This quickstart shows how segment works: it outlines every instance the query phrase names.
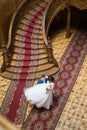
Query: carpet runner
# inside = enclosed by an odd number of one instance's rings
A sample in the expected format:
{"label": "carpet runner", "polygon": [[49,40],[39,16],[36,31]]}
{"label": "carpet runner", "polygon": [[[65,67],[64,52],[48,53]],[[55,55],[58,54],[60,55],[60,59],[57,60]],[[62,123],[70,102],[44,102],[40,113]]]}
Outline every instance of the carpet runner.
{"label": "carpet runner", "polygon": [[[36,69],[36,67],[33,67],[32,69],[32,65],[37,65],[37,60],[34,61],[32,59],[33,54],[36,53],[37,53],[36,58],[37,59],[38,57],[38,53],[36,49],[36,52],[32,49],[34,46],[34,49],[38,47],[37,42],[38,44],[38,40],[37,39],[36,45],[34,44],[33,46],[32,41],[33,40],[32,37],[34,32],[34,28],[37,23],[38,20],[40,16],[43,16],[40,12],[44,13],[46,6],[46,4],[38,10],[38,12],[35,12],[34,16],[32,18],[30,23],[29,21],[28,27],[25,33],[24,32],[25,38],[23,40],[23,45],[24,43],[23,47],[26,48],[26,43],[27,45],[26,40],[28,43],[28,38],[25,36],[29,36],[30,37],[29,41],[31,44],[29,45],[31,49],[29,50],[30,52],[28,53],[32,55],[28,55],[28,59],[30,59],[26,62],[26,61],[27,57],[27,55],[25,55],[27,50],[25,48],[25,54],[23,51],[24,55],[23,56],[19,55],[17,56],[17,60],[21,58],[21,60],[24,62],[21,62],[22,68],[18,68],[13,71],[17,72],[21,72],[20,73],[16,75],[14,74],[12,78],[14,81],[12,81],[9,87],[3,102],[1,108],[0,113],[1,111],[1,114],[5,116],[10,120],[16,124],[22,124],[25,116],[27,107],[27,103],[25,99],[23,91],[26,86],[28,86],[28,87],[33,85],[33,81],[31,80],[32,81],[27,80],[31,78],[29,77],[33,77],[33,80],[35,75]],[[28,33],[29,27],[32,24],[32,33]],[[26,72],[25,74],[21,73],[25,71],[25,69],[26,64],[27,62],[27,66],[30,66],[26,68]],[[18,62],[16,62],[16,66],[20,65],[20,63]],[[18,52],[19,52],[22,50],[19,48]],[[34,19],[35,23],[32,23],[32,22]],[[13,79],[18,79],[18,81],[16,81]],[[37,33],[37,37],[38,39],[38,34]],[[29,72],[33,72],[34,73],[29,73]],[[26,80],[21,80],[24,79]],[[35,17],[36,16],[38,17]]]}
{"label": "carpet runner", "polygon": [[32,109],[26,120],[23,124],[22,129],[25,130],[54,130],[56,126],[61,114],[69,96],[72,89],[77,78],[83,62],[85,57],[87,53],[87,32],[83,31],[78,31],[74,36],[71,41],[69,45],[61,59],[60,63],[61,67],[60,71],[55,77],[56,81],[55,82],[55,88],[54,103],[51,107],[50,110],[46,110],[42,108],[38,109],[35,107]]}

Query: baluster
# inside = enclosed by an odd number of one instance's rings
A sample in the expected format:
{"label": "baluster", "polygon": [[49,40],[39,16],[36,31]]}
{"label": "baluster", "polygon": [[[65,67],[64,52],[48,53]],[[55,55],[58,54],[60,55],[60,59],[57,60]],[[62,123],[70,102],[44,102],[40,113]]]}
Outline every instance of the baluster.
{"label": "baluster", "polygon": [[4,44],[2,44],[2,50],[3,62],[1,69],[1,72],[4,72],[6,67],[7,69],[10,65],[10,58],[7,48],[6,50],[6,45]]}
{"label": "baluster", "polygon": [[48,45],[47,49],[48,57],[49,62],[52,63],[53,62],[53,58],[52,47],[51,42],[48,36]]}
{"label": "baluster", "polygon": [[51,64],[53,63],[54,65],[58,67],[58,64],[56,60],[53,55],[53,52],[51,42],[48,36],[48,46],[47,47],[48,59]]}
{"label": "baluster", "polygon": [[66,26],[67,29],[66,34],[66,38],[69,38],[70,36],[70,29],[71,17],[71,11],[69,6],[70,0],[66,0],[67,13],[67,28]]}

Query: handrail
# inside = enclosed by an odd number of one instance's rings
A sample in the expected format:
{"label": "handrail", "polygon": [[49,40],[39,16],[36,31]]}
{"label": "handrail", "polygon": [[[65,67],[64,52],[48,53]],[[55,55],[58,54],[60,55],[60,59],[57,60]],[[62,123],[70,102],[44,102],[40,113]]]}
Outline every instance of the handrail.
{"label": "handrail", "polygon": [[27,0],[23,0],[19,5],[17,8],[17,12],[18,11]]}
{"label": "handrail", "polygon": [[81,10],[83,10],[87,9],[87,0],[82,0],[84,1],[80,0],[81,1],[70,0],[70,5],[75,7]]}
{"label": "handrail", "polygon": [[[45,12],[43,22],[42,24],[43,32],[44,41],[46,46],[48,57],[48,59],[49,63],[53,63],[55,66],[59,67],[59,66],[56,60],[53,55],[52,45],[51,44],[50,39],[46,36],[48,36],[48,31],[51,23],[57,13],[63,9],[64,9],[65,5],[66,5],[64,0],[54,0],[56,1],[51,0]],[[50,8],[51,10],[52,12],[50,12]],[[51,8],[52,6],[52,10]],[[57,8],[58,6],[58,10]],[[51,13],[51,15],[49,14]],[[56,8],[53,8],[54,7]]]}
{"label": "handrail", "polygon": [[22,6],[27,0],[23,0],[25,1],[21,2],[17,9],[16,13],[15,11],[14,13],[11,20],[9,30],[8,35],[8,39],[6,48],[8,49],[9,48],[11,43],[11,38],[13,37],[11,37],[13,25],[17,14],[20,9]]}
{"label": "handrail", "polygon": [[[43,30],[44,41],[47,47],[48,44],[47,39],[47,37],[49,28],[52,21],[58,12],[60,11],[67,6],[66,2],[69,1],[71,7],[72,6],[79,8],[81,10],[87,9],[87,0],[81,1],[77,2],[79,1],[71,0],[54,0],[56,1],[52,0],[51,0],[48,6],[46,11],[45,12],[43,22],[43,26],[42,24]],[[51,9],[51,7],[54,7],[52,10]],[[51,15],[50,14],[50,9],[51,11]],[[55,8],[57,7],[58,5],[58,8]]]}
{"label": "handrail", "polygon": [[6,48],[8,49],[10,45],[11,41],[11,37],[13,24],[16,16],[17,12],[15,12],[12,17],[9,30],[8,36],[7,47]]}
{"label": "handrail", "polygon": [[[54,0],[51,0],[45,12],[45,14],[44,14],[44,19],[43,19],[42,28],[43,28],[44,43],[45,42],[46,46],[48,45],[47,36],[48,35],[48,31],[51,23],[53,19],[56,15],[58,13],[58,11],[61,11],[63,8],[66,7],[65,1],[64,0],[55,0],[55,3],[54,3]],[[54,8],[54,11],[52,12],[52,14],[50,18],[49,21],[47,21],[48,16],[49,17],[49,14],[48,14],[49,13],[49,8],[51,8],[52,5],[54,5],[54,4],[60,7],[58,9],[57,8]],[[61,2],[61,4],[59,4]],[[49,22],[47,23],[47,22]],[[48,24],[48,23],[50,23]],[[57,4],[58,4],[58,5]]]}
{"label": "handrail", "polygon": [[47,13],[51,3],[53,0],[51,0],[48,6],[47,7],[47,8],[44,14],[42,26],[43,32],[44,41],[47,47],[48,44],[46,32],[45,27],[45,21]]}

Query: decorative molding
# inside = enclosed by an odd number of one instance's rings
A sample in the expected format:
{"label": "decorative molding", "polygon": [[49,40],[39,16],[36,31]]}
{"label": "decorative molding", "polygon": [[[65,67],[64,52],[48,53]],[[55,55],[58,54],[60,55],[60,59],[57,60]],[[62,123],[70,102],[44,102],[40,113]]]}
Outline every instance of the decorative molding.
{"label": "decorative molding", "polygon": [[87,0],[70,0],[70,5],[80,9],[81,10],[87,9]]}

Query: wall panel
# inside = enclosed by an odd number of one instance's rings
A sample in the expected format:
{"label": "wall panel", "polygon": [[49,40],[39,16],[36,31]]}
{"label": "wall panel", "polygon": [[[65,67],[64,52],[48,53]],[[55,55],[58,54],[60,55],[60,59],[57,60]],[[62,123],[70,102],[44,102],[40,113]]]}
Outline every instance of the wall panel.
{"label": "wall panel", "polygon": [[[10,21],[13,14],[16,10],[15,0],[0,0],[0,34],[1,34],[1,32],[3,32],[3,34],[2,35],[4,35],[3,38],[7,41],[7,37],[8,37],[8,30],[9,30]],[[0,44],[1,44],[1,41]],[[1,37],[2,37],[2,36]]]}

